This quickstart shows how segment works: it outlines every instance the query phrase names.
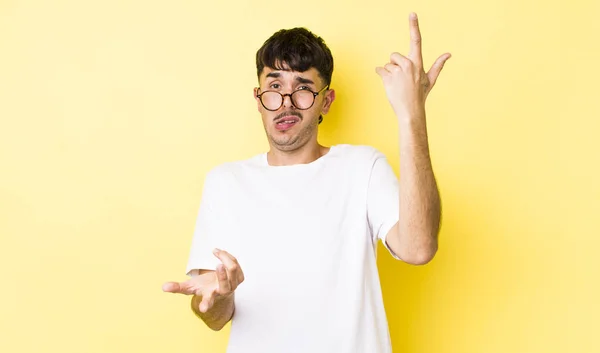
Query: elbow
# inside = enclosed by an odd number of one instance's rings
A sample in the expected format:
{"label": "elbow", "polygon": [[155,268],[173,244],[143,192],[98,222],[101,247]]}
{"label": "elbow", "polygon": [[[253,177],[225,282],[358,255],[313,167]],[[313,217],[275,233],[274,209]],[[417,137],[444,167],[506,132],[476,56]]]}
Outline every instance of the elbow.
{"label": "elbow", "polygon": [[409,232],[404,233],[397,228],[389,232],[391,233],[386,239],[386,243],[391,251],[402,261],[408,264],[415,265],[425,265],[432,261],[436,254],[438,249],[437,232],[427,232],[411,233],[410,237],[406,236]]}
{"label": "elbow", "polygon": [[425,265],[431,262],[435,256],[437,252],[437,245],[433,246],[422,248],[417,251],[409,253],[404,256],[400,256],[403,261],[407,263],[412,265],[419,266]]}
{"label": "elbow", "polygon": [[414,256],[411,258],[404,260],[403,258],[404,262],[405,262],[412,265],[419,266],[425,265],[432,261],[434,257],[434,255],[424,254],[426,255],[420,255]]}

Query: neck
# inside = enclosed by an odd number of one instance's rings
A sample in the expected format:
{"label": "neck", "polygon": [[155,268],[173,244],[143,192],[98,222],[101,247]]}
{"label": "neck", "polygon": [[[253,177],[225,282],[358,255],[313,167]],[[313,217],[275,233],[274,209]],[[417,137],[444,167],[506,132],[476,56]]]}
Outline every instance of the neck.
{"label": "neck", "polygon": [[280,150],[271,146],[271,148],[267,155],[268,164],[272,166],[286,166],[298,164],[307,164],[313,162],[324,155],[329,151],[329,148],[322,146],[317,143],[312,144],[307,144],[295,150],[290,151]]}

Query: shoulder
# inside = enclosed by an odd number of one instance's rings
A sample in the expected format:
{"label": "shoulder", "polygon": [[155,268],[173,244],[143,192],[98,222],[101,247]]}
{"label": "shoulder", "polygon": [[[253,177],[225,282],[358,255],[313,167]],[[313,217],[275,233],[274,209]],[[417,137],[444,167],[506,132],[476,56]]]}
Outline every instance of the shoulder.
{"label": "shoulder", "polygon": [[248,169],[257,168],[261,168],[264,157],[264,152],[263,154],[259,154],[246,159],[233,161],[224,162],[215,166],[208,171],[206,178],[216,182],[222,182],[236,176],[248,171]]}
{"label": "shoulder", "polygon": [[342,144],[340,145],[335,145],[336,153],[343,158],[351,162],[358,162],[373,163],[379,159],[385,159],[386,157],[381,151],[376,148],[372,146],[366,145],[362,145]]}

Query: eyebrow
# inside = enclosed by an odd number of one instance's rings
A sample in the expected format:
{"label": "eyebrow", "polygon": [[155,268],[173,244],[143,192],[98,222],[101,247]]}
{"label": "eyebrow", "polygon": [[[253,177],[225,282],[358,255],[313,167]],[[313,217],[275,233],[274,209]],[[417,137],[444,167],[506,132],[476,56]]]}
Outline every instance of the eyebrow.
{"label": "eyebrow", "polygon": [[278,72],[271,72],[266,75],[267,78],[278,78],[282,75]]}
{"label": "eyebrow", "polygon": [[300,77],[296,77],[296,81],[300,82],[298,83],[309,84],[314,84],[314,82],[312,80]]}
{"label": "eyebrow", "polygon": [[[296,77],[295,80],[300,83],[307,84],[313,84],[315,83],[311,80],[306,78],[300,77]],[[279,78],[281,77],[281,73],[277,72],[271,72],[266,75],[267,78]]]}

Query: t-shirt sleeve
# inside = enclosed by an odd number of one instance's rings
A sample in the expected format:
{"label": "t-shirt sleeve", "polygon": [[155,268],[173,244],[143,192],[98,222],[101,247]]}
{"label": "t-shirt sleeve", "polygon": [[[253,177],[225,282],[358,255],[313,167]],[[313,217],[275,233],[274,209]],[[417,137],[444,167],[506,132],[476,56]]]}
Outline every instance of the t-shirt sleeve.
{"label": "t-shirt sleeve", "polygon": [[198,270],[202,269],[215,270],[220,261],[214,256],[212,252],[214,248],[219,247],[221,241],[220,236],[223,230],[223,201],[224,196],[220,190],[219,178],[213,169],[207,175],[203,187],[202,196],[196,220],[190,252],[186,270],[186,274],[190,276],[197,274]]}
{"label": "t-shirt sleeve", "polygon": [[390,249],[385,238],[390,230],[399,221],[399,187],[398,178],[389,164],[386,157],[381,154],[374,160],[369,180],[367,198],[367,212],[371,233],[374,237],[374,241],[381,239],[383,244],[393,257],[400,260],[399,256]]}

